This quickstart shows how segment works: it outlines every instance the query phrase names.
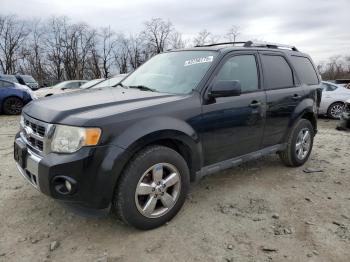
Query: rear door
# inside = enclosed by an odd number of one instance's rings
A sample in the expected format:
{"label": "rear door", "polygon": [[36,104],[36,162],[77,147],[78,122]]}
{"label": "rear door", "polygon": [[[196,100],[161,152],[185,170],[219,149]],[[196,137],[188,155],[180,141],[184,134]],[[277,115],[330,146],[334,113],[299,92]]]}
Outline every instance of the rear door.
{"label": "rear door", "polygon": [[261,144],[263,132],[265,116],[265,104],[266,100],[265,93],[261,86],[257,54],[255,51],[249,52],[239,52],[226,56],[214,72],[214,76],[209,85],[209,89],[215,81],[226,80],[235,80],[240,81],[242,88],[242,93],[240,96],[226,97],[220,97],[208,104],[203,105],[202,110],[202,120],[200,133],[205,157],[205,165],[208,165],[226,160],[258,150]]}
{"label": "rear door", "polygon": [[278,144],[283,142],[284,136],[287,131],[293,113],[300,102],[302,101],[304,94],[303,86],[299,84],[292,66],[286,56],[281,52],[261,51],[259,52],[263,70],[264,80],[264,87],[266,91],[267,100],[266,117],[266,121],[263,141],[262,146],[266,147]]}

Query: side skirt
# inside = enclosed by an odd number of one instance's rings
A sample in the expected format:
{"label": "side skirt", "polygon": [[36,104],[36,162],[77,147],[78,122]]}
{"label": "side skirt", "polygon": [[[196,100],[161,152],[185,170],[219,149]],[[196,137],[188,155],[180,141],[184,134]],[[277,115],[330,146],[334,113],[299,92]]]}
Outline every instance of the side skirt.
{"label": "side skirt", "polygon": [[286,146],[286,144],[280,144],[276,145],[264,148],[258,151],[253,152],[242,156],[237,157],[210,165],[202,167],[196,174],[196,178],[200,178],[204,176],[212,174],[226,169],[231,168],[245,162],[256,159],[269,154],[276,153],[276,152],[284,150]]}

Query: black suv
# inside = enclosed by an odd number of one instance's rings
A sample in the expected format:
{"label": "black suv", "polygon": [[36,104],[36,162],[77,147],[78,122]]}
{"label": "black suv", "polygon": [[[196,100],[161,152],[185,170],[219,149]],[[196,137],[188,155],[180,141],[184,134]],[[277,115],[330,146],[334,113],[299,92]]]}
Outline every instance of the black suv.
{"label": "black suv", "polygon": [[155,56],[118,84],[113,87],[80,91],[72,94],[45,98],[31,103],[24,108],[21,119],[21,129],[15,138],[14,155],[19,171],[33,186],[46,195],[82,210],[114,211],[122,221],[140,229],[150,229],[160,226],[174,217],[184,203],[190,182],[201,176],[207,175],[271,153],[278,153],[282,161],[289,166],[300,166],[306,162],[312,149],[314,137],[317,131],[317,115],[320,79],[309,56],[300,52],[294,47],[248,41],[244,43],[225,43],[166,52]]}

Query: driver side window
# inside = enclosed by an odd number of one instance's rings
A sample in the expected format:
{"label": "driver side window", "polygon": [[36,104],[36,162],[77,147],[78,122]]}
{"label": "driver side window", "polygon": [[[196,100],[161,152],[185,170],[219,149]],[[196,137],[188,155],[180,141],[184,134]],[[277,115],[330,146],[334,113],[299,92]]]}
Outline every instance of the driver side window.
{"label": "driver side window", "polygon": [[227,80],[231,81],[235,80],[240,82],[242,90],[242,93],[250,92],[255,91],[259,89],[257,67],[255,57],[254,55],[239,55],[231,58],[227,60],[220,70],[216,77],[216,81],[223,81],[221,80],[227,81]]}

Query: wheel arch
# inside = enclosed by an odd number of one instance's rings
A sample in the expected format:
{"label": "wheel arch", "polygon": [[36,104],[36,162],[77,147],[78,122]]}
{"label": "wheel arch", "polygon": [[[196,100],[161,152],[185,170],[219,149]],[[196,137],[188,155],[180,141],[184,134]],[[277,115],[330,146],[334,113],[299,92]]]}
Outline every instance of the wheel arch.
{"label": "wheel arch", "polygon": [[202,149],[200,143],[192,139],[189,135],[178,130],[173,130],[167,129],[153,132],[140,137],[127,147],[124,154],[126,155],[123,168],[120,171],[123,169],[136,153],[148,146],[157,145],[162,145],[170,148],[176,151],[183,157],[186,162],[188,166],[190,171],[191,181],[195,180],[196,171],[200,170],[200,169],[203,164],[202,153]]}
{"label": "wheel arch", "polygon": [[[185,121],[172,117],[159,116],[136,121],[135,123],[124,130],[111,141],[111,143],[125,150],[123,157],[124,167],[136,153],[147,146],[157,144],[167,146],[178,152],[186,161],[189,167],[192,181],[195,179],[195,173],[203,166],[203,160],[202,145],[196,131]],[[116,160],[118,162],[118,169],[119,173],[123,171],[120,168],[120,161]]]}
{"label": "wheel arch", "polygon": [[318,133],[317,132],[317,116],[314,109],[314,103],[310,102],[312,101],[310,98],[309,100],[304,102],[304,103],[299,104],[299,105],[294,112],[292,117],[289,123],[289,127],[286,132],[284,136],[283,141],[286,141],[291,131],[293,126],[301,119],[306,119],[310,121],[312,125],[314,130],[314,134]]}

